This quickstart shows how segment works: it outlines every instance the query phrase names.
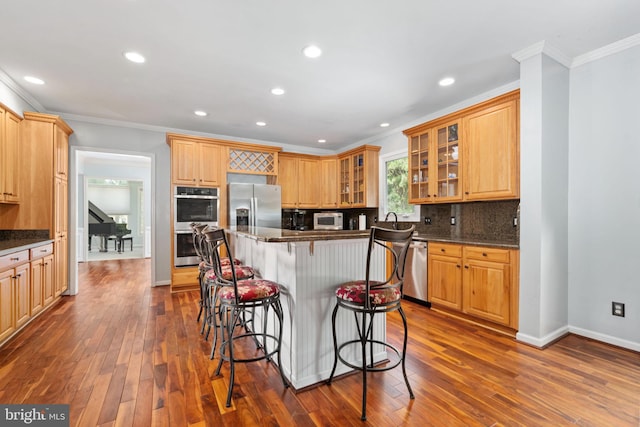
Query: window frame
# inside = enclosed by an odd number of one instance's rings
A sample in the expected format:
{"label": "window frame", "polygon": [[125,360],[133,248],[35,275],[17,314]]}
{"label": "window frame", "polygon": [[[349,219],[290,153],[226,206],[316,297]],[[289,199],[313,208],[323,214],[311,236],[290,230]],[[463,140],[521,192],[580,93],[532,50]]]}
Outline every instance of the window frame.
{"label": "window frame", "polygon": [[[388,210],[387,191],[387,167],[387,162],[399,159],[404,157],[408,159],[408,150],[405,149],[384,154],[379,156],[379,168],[380,172],[379,181],[379,202],[378,217],[380,221],[383,221]],[[398,221],[405,222],[420,222],[420,205],[414,205],[414,212],[410,214],[398,214]]]}

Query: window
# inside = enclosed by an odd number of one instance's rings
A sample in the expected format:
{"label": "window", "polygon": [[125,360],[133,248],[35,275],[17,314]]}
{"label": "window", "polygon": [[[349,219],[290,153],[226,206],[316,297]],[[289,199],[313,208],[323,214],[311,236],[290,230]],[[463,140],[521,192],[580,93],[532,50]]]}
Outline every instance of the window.
{"label": "window", "polygon": [[420,205],[412,205],[408,203],[408,158],[406,150],[398,152],[390,153],[380,157],[381,167],[382,173],[380,179],[380,195],[381,199],[379,217],[382,221],[388,212],[396,212],[399,221],[410,221],[417,222],[420,218]]}

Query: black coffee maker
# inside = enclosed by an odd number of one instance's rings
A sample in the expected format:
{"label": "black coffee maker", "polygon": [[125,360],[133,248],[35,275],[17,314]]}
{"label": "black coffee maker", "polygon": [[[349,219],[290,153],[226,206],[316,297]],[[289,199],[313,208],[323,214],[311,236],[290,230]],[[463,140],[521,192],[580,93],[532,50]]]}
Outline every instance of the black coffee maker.
{"label": "black coffee maker", "polygon": [[307,228],[305,225],[305,219],[306,211],[302,210],[296,210],[291,212],[291,229],[294,230],[306,230]]}

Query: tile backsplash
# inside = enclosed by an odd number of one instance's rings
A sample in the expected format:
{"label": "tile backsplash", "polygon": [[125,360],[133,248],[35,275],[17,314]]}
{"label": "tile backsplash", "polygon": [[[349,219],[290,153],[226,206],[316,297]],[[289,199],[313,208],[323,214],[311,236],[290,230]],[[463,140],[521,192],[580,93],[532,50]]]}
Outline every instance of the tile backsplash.
{"label": "tile backsplash", "polygon": [[[417,231],[423,234],[435,237],[472,240],[487,240],[515,244],[519,244],[519,226],[514,226],[513,220],[516,216],[519,222],[519,200],[508,200],[506,201],[495,201],[443,204],[422,205],[420,212],[420,222],[399,222],[399,228],[407,228],[414,224]],[[349,230],[352,218],[357,225],[357,216],[364,213],[367,217],[367,228],[376,225],[391,228],[391,223],[383,221],[385,217],[379,217],[378,208],[355,209],[337,210],[344,214],[344,228]],[[313,228],[313,213],[321,210],[306,209],[305,222],[309,230]],[[287,228],[285,221],[289,209],[283,212],[283,228]],[[425,217],[431,218],[431,225],[426,225],[424,221]],[[451,217],[455,217],[455,225],[451,225]]]}
{"label": "tile backsplash", "polygon": [[[519,244],[519,225],[514,226],[514,218],[519,222],[519,200],[480,202],[421,205],[420,223],[401,223],[401,228],[407,227],[411,224],[415,224],[418,232],[435,237],[474,240],[489,240],[515,244]],[[425,218],[431,218],[431,225],[425,224]],[[451,224],[451,217],[455,218],[455,225]]]}

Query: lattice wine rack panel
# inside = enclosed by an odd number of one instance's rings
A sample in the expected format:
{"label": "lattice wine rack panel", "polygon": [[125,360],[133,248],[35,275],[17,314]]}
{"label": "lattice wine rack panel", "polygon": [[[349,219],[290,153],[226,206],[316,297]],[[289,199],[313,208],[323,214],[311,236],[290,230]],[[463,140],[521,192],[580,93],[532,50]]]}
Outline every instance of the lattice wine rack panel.
{"label": "lattice wine rack panel", "polygon": [[274,152],[262,152],[234,149],[229,149],[229,171],[249,172],[267,174],[276,174],[276,161]]}

